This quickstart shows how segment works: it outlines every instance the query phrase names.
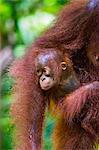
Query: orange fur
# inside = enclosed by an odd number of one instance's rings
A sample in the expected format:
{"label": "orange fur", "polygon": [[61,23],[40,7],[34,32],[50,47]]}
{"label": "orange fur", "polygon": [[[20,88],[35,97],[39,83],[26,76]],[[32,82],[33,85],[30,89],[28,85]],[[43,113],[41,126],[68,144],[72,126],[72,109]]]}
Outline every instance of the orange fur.
{"label": "orange fur", "polygon": [[67,98],[66,96],[66,98],[61,105],[62,109],[62,110],[64,113],[65,116],[66,114],[67,120],[71,121],[70,120],[72,121],[73,118],[79,113],[80,113],[86,102],[87,104],[88,100],[90,100],[92,97],[97,95],[98,98],[99,96],[99,83],[98,81],[94,81],[94,82],[81,87],[73,92],[71,93],[73,94],[69,94]]}
{"label": "orange fur", "polygon": [[[90,150],[94,149],[95,145],[99,140],[99,77],[99,71],[93,63],[93,61],[90,62],[89,54],[92,50],[90,48],[92,41],[94,46],[98,38],[95,38],[96,36],[99,37],[99,0],[90,0],[90,2],[81,0],[76,2],[72,2],[70,5],[66,6],[60,14],[55,24],[50,28],[40,37],[33,44],[30,48],[26,55],[21,59],[16,62],[11,69],[12,74],[16,80],[14,90],[14,97],[16,100],[12,105],[11,110],[17,129],[17,135],[18,143],[17,150],[42,150],[42,135],[44,115],[46,106],[49,102],[49,95],[46,96],[40,88],[38,84],[38,79],[36,74],[35,59],[39,54],[48,52],[50,48],[52,51],[56,50],[56,53],[62,53],[63,59],[65,54],[69,57],[73,65],[73,69],[75,73],[77,78],[80,82],[80,87],[74,92],[66,96],[62,103],[60,113],[61,113],[59,121],[55,130],[55,143],[54,150]],[[60,77],[60,68],[57,64],[57,60],[53,60],[50,64],[58,80]],[[92,51],[95,52],[99,49],[98,43],[96,48]],[[53,91],[54,95],[57,96],[57,93],[54,88]],[[93,40],[93,31],[94,35],[95,40]],[[60,58],[58,62],[60,62]],[[71,71],[71,67],[69,71]],[[60,108],[60,100],[59,103]]]}

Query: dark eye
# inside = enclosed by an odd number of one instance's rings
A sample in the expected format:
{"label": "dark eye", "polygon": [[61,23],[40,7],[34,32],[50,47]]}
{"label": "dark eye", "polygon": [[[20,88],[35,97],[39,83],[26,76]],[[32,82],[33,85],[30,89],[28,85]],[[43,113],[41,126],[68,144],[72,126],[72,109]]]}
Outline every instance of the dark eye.
{"label": "dark eye", "polygon": [[46,77],[50,77],[50,74],[46,74]]}
{"label": "dark eye", "polygon": [[48,78],[50,76],[50,72],[51,72],[50,68],[47,66],[45,66],[43,70],[43,72]]}
{"label": "dark eye", "polygon": [[43,72],[46,73],[46,69],[44,67]]}
{"label": "dark eye", "polygon": [[99,56],[96,56],[95,58],[98,63],[99,61]]}
{"label": "dark eye", "polygon": [[42,71],[38,69],[37,71],[37,75],[40,76],[42,75]]}

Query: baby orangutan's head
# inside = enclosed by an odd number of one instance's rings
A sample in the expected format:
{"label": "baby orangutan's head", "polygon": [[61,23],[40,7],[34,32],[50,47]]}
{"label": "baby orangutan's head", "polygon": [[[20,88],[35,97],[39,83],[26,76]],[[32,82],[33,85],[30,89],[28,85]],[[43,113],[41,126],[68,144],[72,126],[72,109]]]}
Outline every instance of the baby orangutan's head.
{"label": "baby orangutan's head", "polygon": [[67,83],[67,79],[71,76],[71,73],[73,73],[72,63],[71,63],[69,58],[68,57],[63,55],[63,54],[57,52],[57,54],[53,49],[45,53],[42,52],[40,55],[39,54],[35,62],[36,65],[36,69],[39,80],[39,82],[41,89],[46,91],[56,86],[61,85],[61,86],[66,84]]}

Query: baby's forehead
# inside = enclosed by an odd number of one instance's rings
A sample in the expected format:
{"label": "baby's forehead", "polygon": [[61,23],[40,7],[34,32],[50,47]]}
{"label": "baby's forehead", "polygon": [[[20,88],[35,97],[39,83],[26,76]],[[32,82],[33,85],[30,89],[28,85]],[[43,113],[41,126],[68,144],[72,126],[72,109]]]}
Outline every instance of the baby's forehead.
{"label": "baby's forehead", "polygon": [[38,63],[42,64],[46,64],[51,60],[55,60],[56,56],[57,58],[57,53],[53,52],[49,51],[51,52],[42,53],[39,55],[38,55],[37,59]]}

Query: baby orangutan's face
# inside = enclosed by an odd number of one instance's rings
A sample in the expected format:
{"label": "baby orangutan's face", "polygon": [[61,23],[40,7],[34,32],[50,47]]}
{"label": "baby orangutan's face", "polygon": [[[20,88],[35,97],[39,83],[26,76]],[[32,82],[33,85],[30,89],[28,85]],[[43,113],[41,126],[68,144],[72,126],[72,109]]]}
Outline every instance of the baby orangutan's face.
{"label": "baby orangutan's face", "polygon": [[[55,72],[56,70],[53,69],[48,65],[52,63],[52,60],[55,60],[56,62],[57,56],[57,55],[52,52],[49,52],[45,54],[41,54],[37,57],[36,62],[36,67],[37,75],[39,78],[39,82],[41,89],[46,91],[47,90],[51,89],[53,87],[58,84],[57,77],[55,76],[57,76]],[[56,65],[60,68],[61,72],[63,71],[64,72],[67,68],[66,62],[61,62],[61,60],[59,64]]]}
{"label": "baby orangutan's face", "polygon": [[38,66],[37,73],[37,74],[39,78],[39,82],[42,90],[48,90],[52,88],[55,84],[56,82],[53,75],[51,69],[47,66],[43,66],[45,67]]}
{"label": "baby orangutan's face", "polygon": [[[61,58],[59,54],[55,53],[52,51],[50,51],[50,52],[38,55],[38,57],[36,59],[35,63],[36,67],[36,71],[39,81],[40,86],[42,90],[46,91],[52,89],[53,87],[53,89],[57,87],[57,89],[63,91],[61,92],[67,91],[71,91],[77,87],[78,87],[79,83],[74,73],[71,61],[70,60],[66,55],[63,60],[63,55]],[[58,69],[58,74],[57,72]]]}

